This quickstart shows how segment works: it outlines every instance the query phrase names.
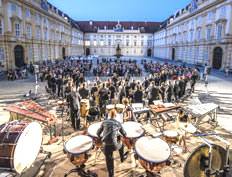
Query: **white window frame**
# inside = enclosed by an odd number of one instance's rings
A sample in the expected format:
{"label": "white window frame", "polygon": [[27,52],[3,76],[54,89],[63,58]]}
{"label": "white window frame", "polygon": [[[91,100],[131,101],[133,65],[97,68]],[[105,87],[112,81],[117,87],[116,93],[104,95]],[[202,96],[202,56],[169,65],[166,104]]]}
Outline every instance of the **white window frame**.
{"label": "white window frame", "polygon": [[0,21],[0,35],[3,35],[3,26],[2,22],[3,22],[1,18]]}
{"label": "white window frame", "polygon": [[19,23],[15,23],[15,33],[16,37],[20,38],[19,37],[21,36],[21,32],[20,25]]}
{"label": "white window frame", "polygon": [[4,49],[5,48],[0,48],[0,61],[4,61],[5,60]]}
{"label": "white window frame", "polygon": [[31,39],[31,27],[29,26],[26,27],[27,37],[29,39]]}
{"label": "white window frame", "polygon": [[226,6],[224,6],[220,9],[220,13],[221,15],[226,14]]}
{"label": "white window frame", "polygon": [[211,38],[211,28],[207,28],[206,36],[206,40],[210,40]]}
{"label": "white window frame", "polygon": [[217,38],[218,40],[222,38],[223,26],[222,24],[219,24],[217,28]]}
{"label": "white window frame", "polygon": [[30,10],[28,9],[25,10],[25,15],[26,17],[30,17]]}
{"label": "white window frame", "polygon": [[37,28],[36,31],[36,39],[39,40],[41,39],[41,32],[40,28]]}
{"label": "white window frame", "polygon": [[17,5],[14,3],[12,3],[11,6],[12,11],[17,12]]}

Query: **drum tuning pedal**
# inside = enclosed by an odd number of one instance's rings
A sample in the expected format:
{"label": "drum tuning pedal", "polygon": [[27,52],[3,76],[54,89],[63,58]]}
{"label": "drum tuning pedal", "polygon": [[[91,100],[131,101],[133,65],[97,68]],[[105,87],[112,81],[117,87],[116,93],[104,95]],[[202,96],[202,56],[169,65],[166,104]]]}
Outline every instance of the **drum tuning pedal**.
{"label": "drum tuning pedal", "polygon": [[66,154],[67,153],[65,149],[63,149],[63,153]]}
{"label": "drum tuning pedal", "polygon": [[134,156],[135,160],[138,160],[138,155],[136,153]]}
{"label": "drum tuning pedal", "polygon": [[166,163],[167,166],[170,166],[171,165],[171,161],[169,160],[167,160]]}

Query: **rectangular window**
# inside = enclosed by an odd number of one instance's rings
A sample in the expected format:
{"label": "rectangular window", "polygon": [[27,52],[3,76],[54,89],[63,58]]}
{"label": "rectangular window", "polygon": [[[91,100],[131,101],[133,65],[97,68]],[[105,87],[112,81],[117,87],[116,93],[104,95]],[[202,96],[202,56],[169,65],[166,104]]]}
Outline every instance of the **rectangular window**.
{"label": "rectangular window", "polygon": [[137,38],[137,36],[134,36],[134,38]]}
{"label": "rectangular window", "polygon": [[129,35],[127,35],[127,38],[129,38]]}
{"label": "rectangular window", "polygon": [[27,38],[30,39],[31,39],[31,27],[29,26],[26,27],[27,34]]}
{"label": "rectangular window", "polygon": [[186,43],[187,39],[187,32],[184,32],[184,43]]}
{"label": "rectangular window", "polygon": [[141,38],[144,38],[144,36],[141,36]]}
{"label": "rectangular window", "polygon": [[111,38],[111,35],[108,35],[108,38]]}
{"label": "rectangular window", "polygon": [[55,32],[51,31],[51,41],[54,41],[54,33]]}
{"label": "rectangular window", "polygon": [[218,28],[217,35],[217,39],[221,39],[222,37],[222,25],[219,25]]}
{"label": "rectangular window", "polygon": [[95,55],[97,52],[95,48],[94,51]]}
{"label": "rectangular window", "polygon": [[17,5],[16,4],[12,4],[11,8],[13,9],[11,10],[16,12],[17,10]]}
{"label": "rectangular window", "polygon": [[111,46],[111,40],[109,40],[108,43],[109,46]]}
{"label": "rectangular window", "polygon": [[20,37],[20,24],[16,23],[15,24],[15,29],[16,37]]}
{"label": "rectangular window", "polygon": [[47,36],[47,30],[44,30],[44,40],[48,40],[47,39],[48,34]]}
{"label": "rectangular window", "polygon": [[30,17],[30,10],[28,9],[26,9],[25,12],[26,17]]}
{"label": "rectangular window", "polygon": [[207,37],[206,35],[208,41],[209,40],[211,39],[211,28],[208,28],[207,31]]}
{"label": "rectangular window", "polygon": [[28,57],[30,61],[32,58],[32,48],[29,48],[28,53]]}
{"label": "rectangular window", "polygon": [[100,42],[101,47],[102,46],[104,45],[104,41],[102,39]]}
{"label": "rectangular window", "polygon": [[4,34],[3,33],[3,29],[2,20],[0,20],[0,35]]}
{"label": "rectangular window", "polygon": [[0,60],[5,60],[4,53],[4,49],[2,48],[0,48]]}
{"label": "rectangular window", "polygon": [[198,23],[201,24],[202,22],[202,16],[199,16],[198,19]]}
{"label": "rectangular window", "polygon": [[145,45],[144,44],[143,40],[141,43],[141,46]]}
{"label": "rectangular window", "polygon": [[43,20],[44,25],[45,24],[47,23],[47,19],[45,17]]}
{"label": "rectangular window", "polygon": [[36,21],[39,21],[40,18],[38,13],[37,15],[36,13],[35,17]]}
{"label": "rectangular window", "polygon": [[193,31],[191,31],[190,34],[190,42],[193,42]]}
{"label": "rectangular window", "polygon": [[38,27],[36,30],[36,36],[37,40],[40,40],[40,29]]}
{"label": "rectangular window", "polygon": [[94,46],[97,46],[97,43],[95,39],[94,42]]}
{"label": "rectangular window", "polygon": [[208,19],[212,19],[212,17],[213,13],[211,12],[209,12],[208,15]]}
{"label": "rectangular window", "polygon": [[134,42],[134,46],[138,45],[137,44],[137,42]]}
{"label": "rectangular window", "polygon": [[141,52],[142,55],[144,53],[142,49]]}
{"label": "rectangular window", "polygon": [[136,54],[136,50],[134,50],[134,54]]}
{"label": "rectangular window", "polygon": [[225,14],[226,12],[226,7],[225,6],[221,8],[220,12],[221,14]]}
{"label": "rectangular window", "polygon": [[201,37],[201,30],[199,29],[197,33],[197,40],[200,41]]}
{"label": "rectangular window", "polygon": [[126,46],[129,46],[129,41],[127,41],[126,44]]}
{"label": "rectangular window", "polygon": [[90,46],[90,41],[85,41],[85,45],[88,46]]}
{"label": "rectangular window", "polygon": [[59,42],[59,33],[56,33],[56,41]]}

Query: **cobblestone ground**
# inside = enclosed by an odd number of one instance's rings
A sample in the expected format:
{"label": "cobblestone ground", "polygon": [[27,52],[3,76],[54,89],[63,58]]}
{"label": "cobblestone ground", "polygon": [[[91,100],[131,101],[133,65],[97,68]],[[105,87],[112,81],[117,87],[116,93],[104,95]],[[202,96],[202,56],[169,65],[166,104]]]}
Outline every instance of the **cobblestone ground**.
{"label": "cobblestone ground", "polygon": [[[216,132],[231,143],[232,143],[232,127],[231,123],[232,109],[232,76],[226,78],[222,72],[212,71],[212,73],[209,77],[209,83],[206,90],[206,88],[203,81],[199,81],[196,86],[196,92],[193,96],[198,96],[202,102],[212,102],[218,104],[220,107],[218,114],[218,126],[209,124],[205,124],[199,127],[199,132]],[[9,113],[3,108],[24,100],[26,97],[22,96],[30,90],[34,91],[35,83],[32,75],[28,80],[6,81],[0,81],[0,124],[7,122],[9,118]],[[63,153],[63,148],[61,140],[61,118],[58,118],[57,123],[57,133],[59,137],[59,141],[51,145],[46,145],[49,138],[46,128],[44,131],[43,148],[48,151],[52,152],[52,158],[46,161],[46,167],[44,171],[44,176],[49,177],[59,177],[64,175],[68,171],[74,167],[68,160]],[[198,137],[188,136],[187,141],[188,151],[179,155],[174,157],[179,162],[168,167],[164,168],[161,172],[162,177],[183,177],[183,169],[184,163],[190,154],[198,145],[202,144],[202,141]],[[115,153],[115,177],[125,177],[145,175],[145,171],[138,162],[136,168],[132,168],[130,155],[124,163],[120,163],[118,153]],[[95,154],[93,151],[92,155],[86,164],[86,169],[92,170],[97,173],[98,173],[99,177],[105,177],[107,174],[105,163],[105,159],[102,152],[94,163]],[[38,101],[52,111],[51,112],[55,114],[56,104],[56,100],[52,100],[48,102],[45,92],[44,87],[47,84],[39,82],[40,87],[37,101]],[[65,121],[65,142],[72,137],[82,133],[82,131],[74,132],[73,131],[70,126],[70,122]],[[158,132],[151,124],[148,129],[152,133]],[[36,162],[40,162],[43,156],[39,155]],[[173,125],[167,125],[166,129],[172,129]],[[209,137],[208,140],[215,143],[215,139]],[[72,174],[71,177],[77,176],[76,174]],[[30,174],[23,175],[29,177]]]}

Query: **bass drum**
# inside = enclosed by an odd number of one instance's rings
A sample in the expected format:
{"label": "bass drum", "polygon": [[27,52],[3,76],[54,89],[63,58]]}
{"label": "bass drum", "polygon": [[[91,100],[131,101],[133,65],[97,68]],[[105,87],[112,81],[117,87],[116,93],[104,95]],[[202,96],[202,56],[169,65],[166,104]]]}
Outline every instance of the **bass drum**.
{"label": "bass drum", "polygon": [[36,122],[24,121],[15,121],[5,125],[0,131],[0,170],[5,171],[9,171],[20,174],[25,171],[32,165],[36,158],[39,152],[42,141],[42,129],[40,124]]}

